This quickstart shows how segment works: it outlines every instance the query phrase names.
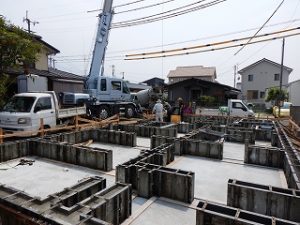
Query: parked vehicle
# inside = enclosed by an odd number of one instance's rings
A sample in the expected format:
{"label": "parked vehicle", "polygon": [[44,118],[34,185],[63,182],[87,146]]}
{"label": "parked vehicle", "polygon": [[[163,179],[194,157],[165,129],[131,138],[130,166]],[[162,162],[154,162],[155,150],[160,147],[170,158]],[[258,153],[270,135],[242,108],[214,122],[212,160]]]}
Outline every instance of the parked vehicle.
{"label": "parked vehicle", "polygon": [[278,106],[274,106],[273,109],[273,115],[276,117],[289,117],[290,115],[290,106],[293,104],[290,102],[284,102],[281,108],[280,109],[280,116],[279,113],[279,108]]}
{"label": "parked vehicle", "polygon": [[242,100],[234,99],[229,99],[228,101],[228,105],[226,106],[222,106],[217,109],[201,108],[201,114],[208,115],[227,115],[231,116],[250,117],[254,117],[255,115],[253,111],[254,110],[249,109],[249,108],[246,103],[245,104]]}
{"label": "parked vehicle", "polygon": [[60,108],[58,102],[56,95],[52,90],[48,92],[41,92],[23,93],[14,95],[8,102],[0,113],[0,126],[3,130],[7,132],[22,131],[32,131],[32,135],[36,135],[41,125],[40,119],[43,118],[44,128],[52,128],[64,122],[77,115],[82,115],[86,114],[86,106],[66,108]]}

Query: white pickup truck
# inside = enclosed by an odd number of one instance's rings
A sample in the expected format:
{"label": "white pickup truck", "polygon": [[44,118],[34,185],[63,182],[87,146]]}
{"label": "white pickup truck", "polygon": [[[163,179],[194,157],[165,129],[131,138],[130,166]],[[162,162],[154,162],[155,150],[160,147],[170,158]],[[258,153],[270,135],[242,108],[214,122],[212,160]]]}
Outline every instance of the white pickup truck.
{"label": "white pickup truck", "polygon": [[35,135],[40,128],[41,127],[41,123],[40,119],[43,118],[44,128],[52,128],[65,121],[71,117],[78,115],[82,115],[86,114],[86,107],[84,106],[80,107],[66,108],[63,109],[59,108],[57,97],[53,91],[49,91],[45,92],[39,92],[23,93],[14,95],[4,107],[0,114],[0,126],[5,132],[24,131],[32,131],[31,135]]}
{"label": "white pickup truck", "polygon": [[252,109],[249,109],[248,105],[241,100],[235,99],[229,99],[228,102],[228,106],[222,106],[217,109],[201,108],[201,114],[206,115],[216,115],[214,116],[221,115],[237,116],[242,117],[254,117],[255,115]]}

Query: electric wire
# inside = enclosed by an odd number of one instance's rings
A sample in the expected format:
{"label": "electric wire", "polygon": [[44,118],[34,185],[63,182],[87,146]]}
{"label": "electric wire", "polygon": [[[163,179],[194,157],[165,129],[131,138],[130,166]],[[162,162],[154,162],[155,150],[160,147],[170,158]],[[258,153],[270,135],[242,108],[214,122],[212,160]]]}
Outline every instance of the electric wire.
{"label": "electric wire", "polygon": [[[259,29],[248,41],[248,43],[251,42],[251,41],[265,26],[271,19],[273,17],[283,4],[285,0],[282,0],[282,1],[277,7],[273,13],[271,15]],[[233,55],[236,55],[244,49],[247,44],[243,46]]]}
{"label": "electric wire", "polygon": [[139,21],[127,23],[119,24],[112,24],[112,29],[119,28],[127,27],[145,24],[167,19],[182,15],[199,10],[213,6],[221,3],[226,1],[228,0],[215,0],[215,1],[198,6],[188,9],[162,16],[150,19],[146,19]]}
{"label": "electric wire", "polygon": [[168,0],[163,2],[162,2],[149,5],[140,7],[127,10],[116,12],[113,14],[120,14],[124,13],[131,12],[139,10],[141,10],[149,8],[158,6],[164,4],[175,1],[177,0]]}
{"label": "electric wire", "polygon": [[[243,44],[238,44],[226,46],[225,47],[215,48],[203,50],[198,50],[198,51],[178,53],[166,55],[162,55],[145,57],[130,58],[126,58],[123,60],[136,60],[151,59],[165,57],[181,56],[186,55],[196,54],[201,53],[214,51],[227,49],[242,46],[247,45],[247,43],[241,43]],[[268,41],[276,40],[278,39],[291,37],[300,35],[300,32],[299,32],[297,33],[296,33],[274,37],[266,39],[255,41],[248,43],[249,45],[252,44],[260,43]]]}
{"label": "electric wire", "polygon": [[130,5],[145,1],[147,0],[136,0],[136,1],[123,4],[117,5],[112,8],[115,8],[113,9],[118,8]]}
{"label": "electric wire", "polygon": [[[150,52],[138,53],[134,54],[126,55],[126,57],[132,57],[158,54],[169,53],[180,51],[189,50],[200,48],[210,47],[213,46],[227,44],[231,42],[236,42],[246,40],[250,38],[249,35],[248,37],[244,37],[242,38],[229,40],[211,43],[193,46],[189,47],[179,48],[169,50],[157,51]],[[297,27],[293,28],[282,30],[277,31],[269,33],[262,34],[255,37],[253,38],[257,38],[269,36],[277,34],[285,33],[293,31],[298,30],[300,29],[300,27]]]}
{"label": "electric wire", "polygon": [[169,13],[176,11],[178,11],[185,8],[190,7],[194,5],[196,5],[202,2],[207,1],[205,0],[202,0],[192,3],[182,6],[176,8],[163,12],[162,12],[148,16],[132,19],[119,22],[115,22],[114,25],[124,24],[126,23],[133,22],[146,19],[161,15]]}

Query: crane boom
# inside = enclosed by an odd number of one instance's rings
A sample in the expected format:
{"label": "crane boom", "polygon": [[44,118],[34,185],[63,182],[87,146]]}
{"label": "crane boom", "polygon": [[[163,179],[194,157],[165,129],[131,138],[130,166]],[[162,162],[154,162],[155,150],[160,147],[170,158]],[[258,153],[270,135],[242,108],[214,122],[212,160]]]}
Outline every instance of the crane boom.
{"label": "crane boom", "polygon": [[112,20],[113,13],[113,9],[112,6],[113,0],[105,0],[102,12],[99,15],[99,19],[96,38],[95,43],[90,70],[89,74],[86,79],[85,88],[90,90],[93,89],[97,89],[98,83],[98,78],[103,75],[105,54],[108,43],[108,38]]}

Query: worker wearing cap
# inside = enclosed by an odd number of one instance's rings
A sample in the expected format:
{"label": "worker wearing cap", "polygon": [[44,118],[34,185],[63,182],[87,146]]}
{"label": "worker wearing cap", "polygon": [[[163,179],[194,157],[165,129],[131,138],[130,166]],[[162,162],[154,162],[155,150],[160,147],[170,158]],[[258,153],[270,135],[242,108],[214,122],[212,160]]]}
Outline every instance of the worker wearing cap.
{"label": "worker wearing cap", "polygon": [[159,98],[153,108],[153,113],[155,113],[156,121],[159,122],[163,122],[163,117],[164,109],[160,99]]}

